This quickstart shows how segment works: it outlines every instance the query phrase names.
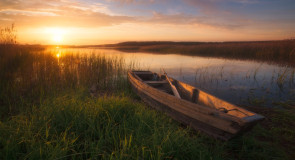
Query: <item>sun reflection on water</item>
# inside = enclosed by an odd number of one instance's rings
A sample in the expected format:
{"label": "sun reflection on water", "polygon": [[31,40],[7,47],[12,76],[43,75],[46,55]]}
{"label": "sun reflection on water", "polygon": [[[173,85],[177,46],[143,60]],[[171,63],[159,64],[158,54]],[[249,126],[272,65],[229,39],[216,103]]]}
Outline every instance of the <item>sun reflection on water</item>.
{"label": "sun reflection on water", "polygon": [[[294,82],[292,78],[295,74],[295,69],[292,73],[293,68],[284,67],[252,61],[202,57],[198,56],[189,56],[173,54],[161,54],[139,53],[127,53],[114,50],[110,50],[91,48],[66,48],[60,47],[54,49],[54,54],[57,58],[59,65],[62,65],[59,60],[65,60],[68,54],[77,58],[76,60],[70,62],[80,66],[80,56],[87,57],[91,59],[96,55],[102,56],[109,59],[113,59],[122,58],[127,68],[133,68],[143,70],[150,70],[156,72],[161,72],[160,68],[165,68],[166,72],[172,77],[189,84],[202,89],[232,103],[243,104],[247,105],[252,102],[248,101],[249,97],[255,97],[256,99],[263,98],[267,106],[271,106],[274,100],[280,101],[289,99],[293,96],[295,92],[291,92],[294,87]],[[277,85],[277,78],[283,77],[282,85]]]}

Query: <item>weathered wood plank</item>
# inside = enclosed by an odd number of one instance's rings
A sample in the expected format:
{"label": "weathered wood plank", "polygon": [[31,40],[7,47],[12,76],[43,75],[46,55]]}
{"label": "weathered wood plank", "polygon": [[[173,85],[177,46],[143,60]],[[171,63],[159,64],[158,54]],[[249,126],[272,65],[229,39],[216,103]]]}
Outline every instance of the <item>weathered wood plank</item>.
{"label": "weathered wood plank", "polygon": [[152,72],[148,71],[136,71],[133,73],[140,74],[154,74]]}
{"label": "weathered wood plank", "polygon": [[150,106],[155,109],[162,112],[166,113],[167,115],[185,125],[187,125],[191,127],[196,130],[200,130],[200,131],[210,135],[216,138],[218,138],[224,140],[228,140],[236,135],[228,133],[216,128],[210,126],[202,122],[187,116],[176,111],[172,109],[168,106],[164,106],[164,105],[156,101],[150,97],[139,91],[137,93],[142,99],[145,102]]}
{"label": "weathered wood plank", "polygon": [[262,120],[264,117],[258,114],[255,114],[255,115],[247,117],[245,117],[242,119],[248,122],[251,122],[259,120]]}
{"label": "weathered wood plank", "polygon": [[[137,94],[147,103],[158,110],[163,111],[174,119],[180,122],[190,126],[195,129],[198,129],[206,133],[218,138],[224,139],[228,139],[241,132],[252,127],[255,122],[262,119],[264,117],[259,115],[254,113],[238,107],[202,91],[196,88],[179,81],[170,78],[173,83],[179,90],[180,94],[186,99],[180,99],[176,98],[172,95],[166,93],[143,82],[140,78],[136,77],[137,75],[129,71],[128,74],[128,79],[132,87]],[[220,106],[229,109],[234,109],[231,113],[226,113],[219,111]],[[235,113],[235,109],[240,109],[243,113],[247,113],[247,115],[239,115],[242,113]],[[246,116],[250,114],[253,116]],[[244,117],[250,117],[248,118],[242,118]],[[257,115],[259,116],[254,116],[252,115]],[[199,102],[195,103],[192,102]]]}
{"label": "weathered wood plank", "polygon": [[134,74],[133,76],[137,78],[139,81],[143,81],[138,75]]}
{"label": "weathered wood plank", "polygon": [[[226,108],[224,109],[229,110],[228,114],[242,118],[254,115],[255,113],[248,111],[242,108],[236,106],[230,103],[220,99],[212,95],[202,91],[200,89],[196,89],[196,88],[182,82],[177,81],[178,87],[183,89],[181,90],[186,90],[192,93],[188,95],[191,96],[192,96],[192,100],[193,98],[197,100],[199,104],[214,108],[219,109]],[[198,90],[198,94],[195,94],[196,97],[193,97],[193,91],[194,89]]]}
{"label": "weathered wood plank", "polygon": [[169,82],[166,80],[162,81],[144,81],[144,83],[151,84],[167,84]]}
{"label": "weathered wood plank", "polygon": [[140,84],[140,82],[138,81],[134,81],[134,83],[138,86],[136,87],[147,95],[155,99],[161,103],[165,105],[169,106],[173,109],[181,113],[198,120],[209,124],[213,126],[227,131],[231,133],[237,133],[238,129],[231,127],[233,123],[231,120],[227,119],[223,119],[219,117],[215,117],[216,113],[203,114],[195,110],[199,107],[204,107],[202,106],[190,107],[197,104],[190,103],[186,105],[187,101],[178,101],[182,99],[177,99],[173,96],[162,92],[158,90],[147,85]]}
{"label": "weathered wood plank", "polygon": [[[206,114],[211,114],[209,115],[215,114],[213,115],[218,115],[218,113],[219,113],[224,116],[229,117],[227,118],[231,119],[236,117],[230,116],[228,115],[220,112],[214,108],[210,108],[193,103],[189,102],[185,100],[183,100],[175,99],[174,96],[173,96],[166,94],[162,95],[164,94],[162,93],[156,89],[152,87],[147,85],[142,85],[144,84],[135,81],[135,83],[139,83],[138,86],[139,87],[146,87],[141,89],[145,90],[149,90],[152,89],[151,93],[152,92],[156,92],[153,94],[157,94],[159,96],[164,96],[164,98],[168,98],[165,96],[171,96],[169,97],[171,101],[172,102],[176,102],[182,104],[183,104],[183,106],[195,109],[196,110],[199,112]],[[241,119],[235,119],[239,121]],[[167,103],[169,103],[168,101]]]}

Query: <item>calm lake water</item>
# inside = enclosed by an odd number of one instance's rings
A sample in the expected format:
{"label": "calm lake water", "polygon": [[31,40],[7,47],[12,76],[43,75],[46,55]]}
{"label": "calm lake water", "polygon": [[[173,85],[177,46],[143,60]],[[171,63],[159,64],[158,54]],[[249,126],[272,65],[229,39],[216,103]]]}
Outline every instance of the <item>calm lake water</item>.
{"label": "calm lake water", "polygon": [[122,58],[125,62],[127,68],[134,68],[142,70],[150,70],[156,72],[161,72],[161,68],[165,69],[169,76],[199,88],[216,96],[235,104],[250,105],[258,105],[257,104],[268,107],[274,106],[274,103],[291,100],[295,100],[295,68],[293,67],[281,66],[273,64],[243,60],[236,60],[217,58],[212,58],[196,56],[190,56],[175,54],[162,54],[140,53],[129,53],[113,50],[89,48],[89,49],[82,48],[84,49],[55,49],[55,52],[61,56],[68,53],[79,53],[80,55],[87,54],[99,54],[111,58]]}

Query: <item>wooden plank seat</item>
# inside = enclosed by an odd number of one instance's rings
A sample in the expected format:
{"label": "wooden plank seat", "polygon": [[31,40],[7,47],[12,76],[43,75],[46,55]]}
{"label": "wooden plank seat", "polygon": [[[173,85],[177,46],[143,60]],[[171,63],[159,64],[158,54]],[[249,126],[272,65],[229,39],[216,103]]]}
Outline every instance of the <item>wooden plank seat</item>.
{"label": "wooden plank seat", "polygon": [[173,92],[169,90],[165,89],[157,89],[159,90],[166,93],[171,94],[173,94]]}
{"label": "wooden plank seat", "polygon": [[133,73],[140,74],[147,74],[152,75],[154,73],[147,71],[137,71]]}
{"label": "wooden plank seat", "polygon": [[144,81],[144,83],[151,84],[165,84],[169,82],[166,80],[162,80],[164,81]]}

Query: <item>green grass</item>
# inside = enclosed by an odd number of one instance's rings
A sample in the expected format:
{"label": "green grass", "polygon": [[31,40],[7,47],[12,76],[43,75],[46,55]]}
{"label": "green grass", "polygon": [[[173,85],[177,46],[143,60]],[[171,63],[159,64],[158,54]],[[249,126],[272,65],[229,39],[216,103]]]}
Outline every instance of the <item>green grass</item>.
{"label": "green grass", "polygon": [[[202,133],[184,127],[164,114],[151,109],[141,102],[139,98],[131,91],[126,79],[126,66],[131,66],[120,59],[111,59],[97,55],[84,56],[81,54],[65,53],[57,59],[55,51],[49,52],[41,48],[23,48],[22,46],[6,45],[0,47],[0,106],[0,159],[294,159],[294,105],[283,103],[278,104],[285,109],[273,109],[263,110],[249,109],[268,117],[265,121],[257,126],[249,133],[227,142],[216,140]],[[94,92],[96,96],[91,96],[90,92]],[[95,91],[88,90],[94,86]]]}
{"label": "green grass", "polygon": [[[268,131],[259,125],[255,127],[253,131],[243,136],[228,142],[224,142],[213,139],[199,132],[192,132],[188,128],[184,128],[170,118],[163,114],[149,108],[140,102],[136,101],[128,95],[116,94],[103,97],[93,98],[89,97],[88,90],[76,90],[66,91],[58,95],[52,96],[42,99],[39,105],[34,105],[26,111],[0,123],[0,159],[89,159],[284,159],[288,158],[284,150],[278,146],[279,140],[274,142],[270,141],[261,140],[261,137],[272,137],[271,135],[277,131]],[[274,135],[274,139],[279,137],[279,135]]]}
{"label": "green grass", "polygon": [[1,124],[1,146],[3,146],[1,159],[18,159],[27,158],[38,159],[81,158],[85,159],[92,158],[115,159],[151,159],[176,158],[181,159],[202,158],[219,157],[210,154],[210,150],[215,150],[198,142],[205,138],[202,138],[193,140],[195,136],[189,136],[189,130],[181,128],[177,123],[173,122],[165,116],[147,108],[142,104],[134,101],[128,97],[124,96],[115,96],[95,98],[90,98],[82,94],[75,91],[58,96],[46,99],[38,106],[32,107],[32,111],[13,117],[10,121]]}

